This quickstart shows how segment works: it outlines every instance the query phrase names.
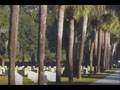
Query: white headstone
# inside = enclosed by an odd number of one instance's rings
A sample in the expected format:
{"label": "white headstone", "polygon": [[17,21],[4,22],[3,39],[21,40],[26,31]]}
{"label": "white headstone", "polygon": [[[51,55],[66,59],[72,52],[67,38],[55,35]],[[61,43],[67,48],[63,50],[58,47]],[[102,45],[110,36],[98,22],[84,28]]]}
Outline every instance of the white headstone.
{"label": "white headstone", "polygon": [[27,68],[25,68],[24,71],[24,75],[28,75],[28,72],[31,71]]}
{"label": "white headstone", "polygon": [[88,68],[84,68],[83,72],[85,76],[87,73],[88,75]]}
{"label": "white headstone", "polygon": [[48,76],[44,75],[44,85],[47,85],[47,77]]}
{"label": "white headstone", "polygon": [[2,75],[2,69],[0,67],[0,75]]}
{"label": "white headstone", "polygon": [[34,73],[34,83],[38,83],[38,73]]}
{"label": "white headstone", "polygon": [[56,82],[56,73],[51,72],[50,75],[51,73],[51,77],[50,81],[55,82]]}
{"label": "white headstone", "polygon": [[23,85],[23,79],[21,75],[15,71],[15,84],[18,85]]}
{"label": "white headstone", "polygon": [[45,71],[44,74],[45,75],[47,76],[47,80],[52,82],[56,82],[56,73],[51,72],[47,71]]}
{"label": "white headstone", "polygon": [[5,68],[3,67],[1,67],[3,73],[5,73]]}
{"label": "white headstone", "polygon": [[27,77],[29,79],[31,79],[32,75],[31,76],[31,71],[29,71]]}
{"label": "white headstone", "polygon": [[88,71],[90,71],[90,66],[88,66]]}
{"label": "white headstone", "polygon": [[34,73],[36,72],[29,71],[28,74],[28,79],[32,80],[33,82],[34,80]]}
{"label": "white headstone", "polygon": [[63,66],[61,69],[61,74],[63,74],[65,68]]}

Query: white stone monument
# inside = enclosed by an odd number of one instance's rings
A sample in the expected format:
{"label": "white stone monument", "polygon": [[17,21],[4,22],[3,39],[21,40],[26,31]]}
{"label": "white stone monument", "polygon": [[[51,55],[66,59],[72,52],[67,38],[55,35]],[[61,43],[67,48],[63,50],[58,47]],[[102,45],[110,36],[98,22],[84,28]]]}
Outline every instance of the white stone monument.
{"label": "white stone monument", "polygon": [[15,84],[18,85],[23,85],[23,78],[20,74],[15,71]]}

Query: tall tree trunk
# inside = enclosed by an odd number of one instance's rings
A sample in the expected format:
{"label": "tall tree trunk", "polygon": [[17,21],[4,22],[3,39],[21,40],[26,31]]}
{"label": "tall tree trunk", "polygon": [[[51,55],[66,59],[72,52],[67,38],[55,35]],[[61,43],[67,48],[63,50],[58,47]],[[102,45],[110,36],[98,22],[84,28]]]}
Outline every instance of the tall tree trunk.
{"label": "tall tree trunk", "polygon": [[107,49],[106,62],[106,69],[109,70],[109,57],[110,51],[109,53],[110,49],[109,51],[110,48],[109,43],[109,30],[107,33]]}
{"label": "tall tree trunk", "polygon": [[93,59],[94,57],[93,56],[94,52],[93,54],[94,51],[95,39],[96,28],[94,28],[94,30],[92,34],[92,39],[90,51],[90,77],[92,75],[92,71],[93,63]]}
{"label": "tall tree trunk", "polygon": [[103,60],[103,64],[104,70],[102,71],[106,70],[106,60],[107,48],[107,31],[104,31],[104,53]]}
{"label": "tall tree trunk", "polygon": [[73,59],[74,57],[73,62],[73,66],[74,76],[77,77],[78,71],[76,68],[79,68],[77,67],[78,63],[78,40],[77,31],[75,31],[75,33],[74,37],[75,35],[74,39],[75,37],[74,42],[74,48]]}
{"label": "tall tree trunk", "polygon": [[5,61],[2,57],[2,67],[6,66],[5,65]]}
{"label": "tall tree trunk", "polygon": [[100,68],[101,56],[101,49],[102,43],[101,45],[102,36],[102,32],[103,31],[99,30],[98,39],[99,40],[98,43],[98,58],[97,56],[98,60],[97,67],[97,72],[100,72]]}
{"label": "tall tree trunk", "polygon": [[102,38],[101,45],[102,43],[101,50],[101,57],[100,68],[100,72],[104,72],[104,31],[102,31]]}
{"label": "tall tree trunk", "polygon": [[110,68],[110,64],[111,60],[110,55],[111,57],[111,50],[110,37],[110,33],[109,31],[108,38],[108,71]]}
{"label": "tall tree trunk", "polygon": [[108,70],[108,30],[106,33],[106,56],[105,59],[106,57],[105,63],[105,67],[106,65],[105,70]]}
{"label": "tall tree trunk", "polygon": [[45,39],[46,29],[46,25],[47,11],[47,5],[40,5],[39,8],[39,16],[40,14],[39,18],[40,16],[39,20],[39,24],[38,37],[38,48],[37,57],[39,64],[39,68],[38,83],[40,85],[44,85],[44,72],[43,68],[44,66],[45,52]]}
{"label": "tall tree trunk", "polygon": [[78,79],[81,79],[82,76],[81,71],[82,63],[84,50],[84,45],[86,37],[87,26],[88,20],[88,16],[86,14],[83,18],[83,24],[82,33],[82,37],[80,47],[80,52],[78,66]]}
{"label": "tall tree trunk", "polygon": [[97,54],[98,42],[98,30],[96,28],[95,35],[95,39],[94,44],[95,42],[94,49],[95,47],[94,52],[94,74],[96,74],[97,70]]}
{"label": "tall tree trunk", "polygon": [[116,49],[116,48],[118,44],[116,41],[113,45],[111,58],[112,59],[111,62],[111,70],[113,68],[113,64],[114,56]]}
{"label": "tall tree trunk", "polygon": [[91,44],[90,55],[90,77],[92,75],[92,71],[93,63],[93,57],[94,45],[94,40]]}
{"label": "tall tree trunk", "polygon": [[69,64],[68,62],[69,66],[69,81],[73,81],[73,52],[74,38],[74,19],[71,19],[70,22],[70,27],[69,40],[69,49],[68,54],[69,52],[68,56],[68,60]]}
{"label": "tall tree trunk", "polygon": [[11,10],[10,20],[10,24],[9,39],[8,51],[9,55],[8,53],[9,57],[9,62],[10,60],[9,64],[9,66],[10,64],[9,69],[8,84],[11,85],[15,85],[15,63],[16,59],[17,45],[17,41],[18,29],[19,15],[19,10],[20,6],[18,5],[12,5]]}
{"label": "tall tree trunk", "polygon": [[62,41],[63,31],[64,17],[64,5],[59,5],[58,18],[59,19],[58,22],[58,31],[57,44],[56,58],[56,63],[57,61],[56,65],[57,63],[56,68],[56,82],[59,83],[61,82],[61,65],[62,51]]}

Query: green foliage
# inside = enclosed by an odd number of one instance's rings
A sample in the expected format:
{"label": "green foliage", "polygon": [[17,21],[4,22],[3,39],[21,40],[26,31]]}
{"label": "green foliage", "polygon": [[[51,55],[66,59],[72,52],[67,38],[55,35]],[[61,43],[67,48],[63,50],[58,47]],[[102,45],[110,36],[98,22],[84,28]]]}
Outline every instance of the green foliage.
{"label": "green foliage", "polygon": [[19,45],[20,53],[23,53],[23,50],[27,56],[28,53],[30,57],[32,53],[33,54],[36,54],[37,52],[37,39],[38,27],[37,29],[38,25],[35,21],[35,16],[37,16],[37,15],[36,11],[30,12],[29,13],[24,10],[24,9],[25,8],[21,9],[20,15],[19,30],[18,37]]}
{"label": "green foliage", "polygon": [[105,30],[110,30],[108,31],[115,30],[116,30],[117,27],[119,27],[119,19],[115,13],[114,11],[108,11],[107,13],[102,15],[100,19],[101,21],[101,27]]}
{"label": "green foliage", "polygon": [[6,51],[5,43],[0,40],[0,54],[1,56],[5,55]]}
{"label": "green foliage", "polygon": [[10,12],[8,8],[6,6],[8,5],[1,5],[4,7],[0,7],[0,28],[2,28],[6,30],[8,30],[9,26],[9,22]]}

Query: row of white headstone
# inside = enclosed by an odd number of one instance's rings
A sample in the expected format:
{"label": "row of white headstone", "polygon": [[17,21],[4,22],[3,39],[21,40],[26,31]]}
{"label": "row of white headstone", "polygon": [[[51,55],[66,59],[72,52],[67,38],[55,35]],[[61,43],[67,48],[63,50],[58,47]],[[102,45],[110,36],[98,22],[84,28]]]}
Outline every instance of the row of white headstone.
{"label": "row of white headstone", "polygon": [[[45,71],[44,74],[44,85],[48,85],[47,84],[48,81],[55,82],[56,82],[56,73],[51,72],[47,71]],[[28,79],[29,79],[33,81],[34,83],[38,83],[38,73],[32,72],[34,71],[29,71],[28,73],[28,77],[27,75]]]}

